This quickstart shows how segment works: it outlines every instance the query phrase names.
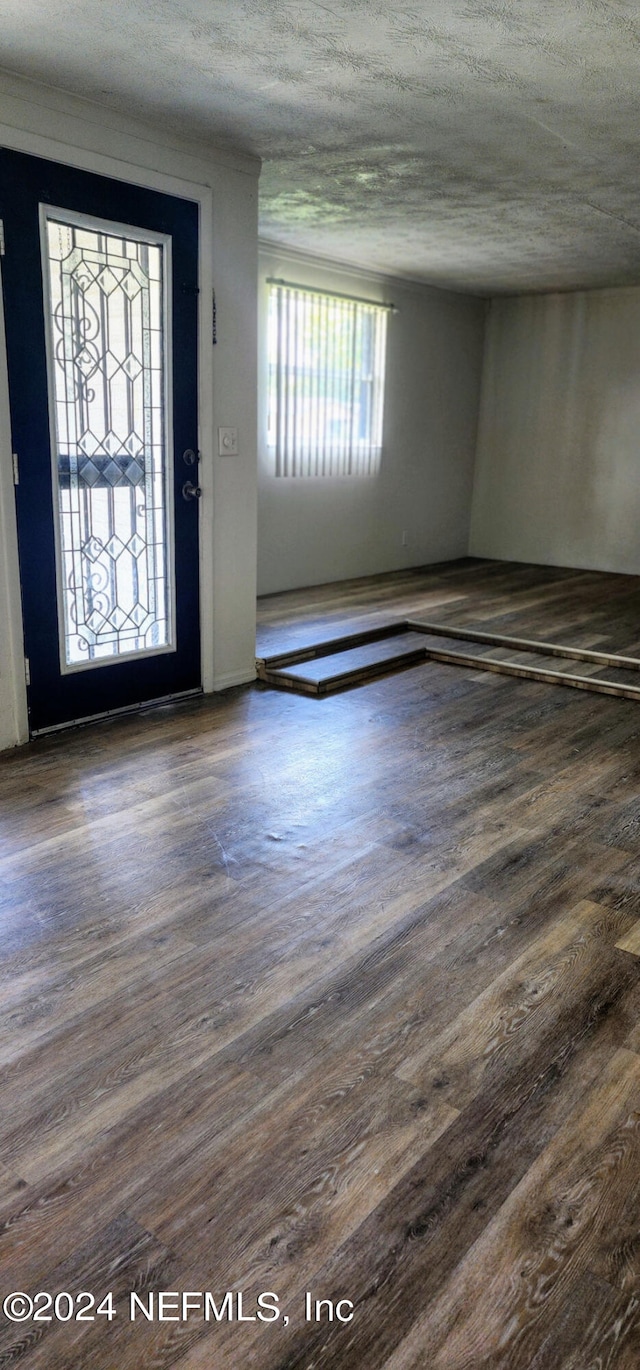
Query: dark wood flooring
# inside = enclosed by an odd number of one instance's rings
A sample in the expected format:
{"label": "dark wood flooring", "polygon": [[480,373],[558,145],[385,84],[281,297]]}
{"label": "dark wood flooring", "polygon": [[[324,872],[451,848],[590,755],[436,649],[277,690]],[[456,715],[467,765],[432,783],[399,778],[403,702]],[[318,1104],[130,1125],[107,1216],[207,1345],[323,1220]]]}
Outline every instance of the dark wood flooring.
{"label": "dark wood flooring", "polygon": [[[640,1360],[640,714],[636,703],[430,663],[326,699],[304,698],[259,686],[46,739],[0,758],[0,1101],[0,1305],[11,1291],[112,1295],[118,1316],[64,1321],[13,1323],[0,1311],[0,1366],[47,1370],[506,1370],[637,1370]],[[434,569],[273,597],[258,608],[262,653],[407,614],[632,654],[640,651],[640,578],[466,561]],[[255,1314],[258,1293],[278,1294],[282,1316],[273,1322],[176,1318],[177,1294],[211,1292],[220,1313],[226,1291],[244,1291],[244,1317]],[[351,1321],[305,1321],[305,1294],[354,1304]],[[154,1321],[129,1317],[130,1292],[154,1302]]]}

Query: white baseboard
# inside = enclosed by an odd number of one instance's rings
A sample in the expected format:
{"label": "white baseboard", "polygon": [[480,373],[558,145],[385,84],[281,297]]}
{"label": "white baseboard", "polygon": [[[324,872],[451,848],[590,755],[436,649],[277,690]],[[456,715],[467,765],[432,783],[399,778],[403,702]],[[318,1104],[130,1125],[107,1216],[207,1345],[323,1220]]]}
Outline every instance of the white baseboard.
{"label": "white baseboard", "polygon": [[214,676],[212,688],[212,692],[218,692],[239,685],[253,682],[256,678],[256,673],[255,662],[253,662],[244,669],[223,675]]}

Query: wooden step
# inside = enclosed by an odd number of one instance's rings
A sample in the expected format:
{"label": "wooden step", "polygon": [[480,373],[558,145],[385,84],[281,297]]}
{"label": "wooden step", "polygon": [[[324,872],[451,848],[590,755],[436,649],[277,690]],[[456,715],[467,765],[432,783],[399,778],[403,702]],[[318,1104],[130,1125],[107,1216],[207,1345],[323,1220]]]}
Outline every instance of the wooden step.
{"label": "wooden step", "polygon": [[[364,683],[381,675],[429,660],[445,664],[630,699],[640,699],[640,685],[633,684],[626,673],[640,671],[640,659],[618,654],[500,635],[473,629],[408,620],[396,620],[380,627],[307,646],[257,661],[258,675],[265,683],[314,695],[321,695]],[[501,655],[487,654],[488,646],[496,647]],[[449,639],[451,645],[442,646],[441,638]],[[556,669],[556,658],[566,669]],[[585,663],[581,670],[576,663]],[[603,674],[593,674],[603,668]]]}
{"label": "wooden step", "polygon": [[265,663],[259,677],[267,683],[316,695],[320,695],[346,687],[361,684],[380,675],[423,662],[425,658],[424,639],[420,633],[397,633],[381,638],[379,636],[365,644],[312,657],[302,662],[276,667]]}

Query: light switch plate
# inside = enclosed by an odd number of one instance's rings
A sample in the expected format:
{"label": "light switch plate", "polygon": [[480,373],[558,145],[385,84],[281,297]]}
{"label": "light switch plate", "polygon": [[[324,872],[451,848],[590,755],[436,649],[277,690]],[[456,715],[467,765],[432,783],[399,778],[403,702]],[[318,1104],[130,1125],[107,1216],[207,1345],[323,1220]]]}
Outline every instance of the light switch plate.
{"label": "light switch plate", "polygon": [[219,456],[227,456],[238,455],[238,429],[229,427],[218,427],[219,451]]}

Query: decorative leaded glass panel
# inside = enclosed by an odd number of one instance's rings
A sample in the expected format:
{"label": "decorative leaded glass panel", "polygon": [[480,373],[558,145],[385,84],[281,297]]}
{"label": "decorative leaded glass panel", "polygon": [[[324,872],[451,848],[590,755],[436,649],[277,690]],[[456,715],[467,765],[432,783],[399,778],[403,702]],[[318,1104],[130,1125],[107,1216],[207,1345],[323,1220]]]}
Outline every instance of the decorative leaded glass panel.
{"label": "decorative leaded glass panel", "polygon": [[57,507],[61,614],[67,668],[171,646],[171,604],[168,569],[166,366],[167,337],[165,300],[166,246],[156,239],[126,238],[114,224],[71,221],[61,211],[45,212],[49,294],[49,337],[55,418],[54,503]]}

